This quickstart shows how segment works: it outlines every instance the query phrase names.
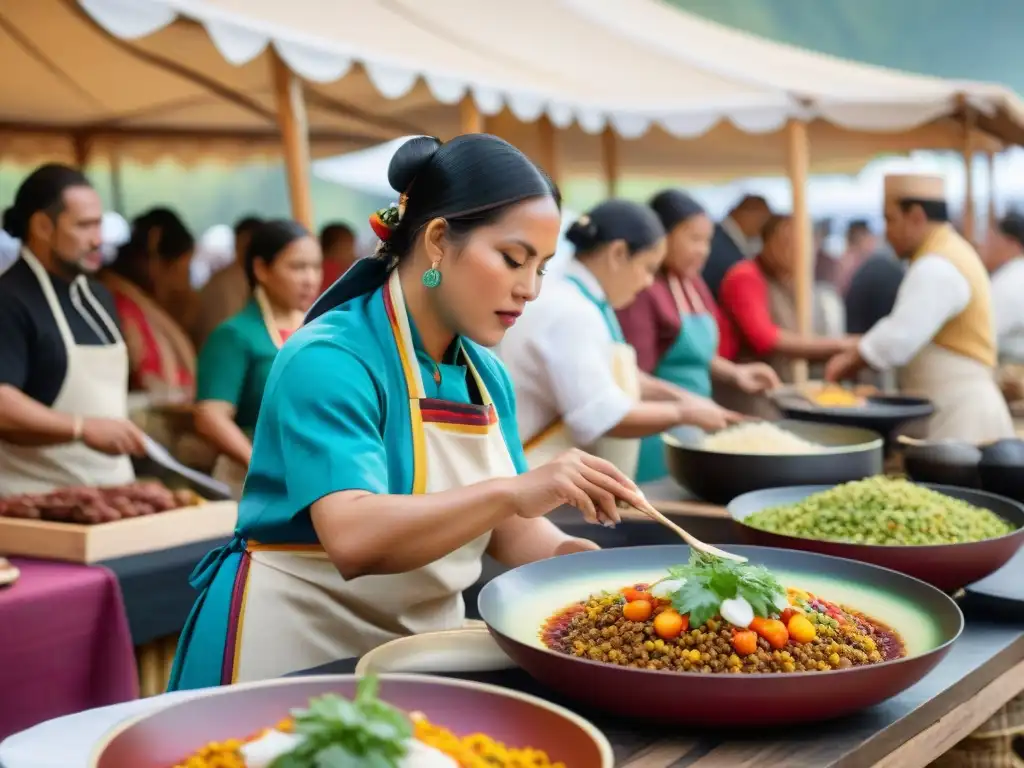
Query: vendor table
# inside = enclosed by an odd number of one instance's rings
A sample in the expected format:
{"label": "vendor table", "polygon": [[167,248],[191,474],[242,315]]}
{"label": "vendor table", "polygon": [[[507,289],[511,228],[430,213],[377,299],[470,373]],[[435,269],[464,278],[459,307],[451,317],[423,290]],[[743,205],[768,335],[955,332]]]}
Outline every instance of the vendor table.
{"label": "vendor table", "polygon": [[[614,747],[618,768],[723,768],[755,765],[759,768],[851,768],[870,765],[876,768],[913,768],[925,766],[963,739],[1024,688],[1024,624],[1002,625],[972,619],[946,659],[932,673],[903,694],[857,715],[831,722],[791,728],[774,728],[769,732],[697,731],[679,727],[650,726],[593,711],[575,702],[557,697],[520,670],[452,676],[500,685],[548,699],[582,715],[603,731]],[[299,673],[304,674],[345,673],[354,670],[354,660],[346,660]],[[19,765],[7,765],[3,768],[23,768]]]}
{"label": "vendor table", "polygon": [[29,559],[10,558],[21,574],[17,582],[0,590],[0,738],[45,720],[94,707],[135,699],[138,690],[132,645],[118,582],[112,573],[104,568]]}

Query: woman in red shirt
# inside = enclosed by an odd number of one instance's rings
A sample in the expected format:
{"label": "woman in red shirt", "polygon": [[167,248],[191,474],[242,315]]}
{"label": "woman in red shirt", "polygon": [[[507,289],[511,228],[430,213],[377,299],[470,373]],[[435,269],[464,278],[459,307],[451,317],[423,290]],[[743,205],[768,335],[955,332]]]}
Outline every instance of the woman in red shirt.
{"label": "woman in red shirt", "polygon": [[[793,382],[792,364],[796,360],[823,361],[855,344],[856,337],[829,338],[800,334],[792,285],[795,262],[792,221],[790,216],[773,216],[763,228],[763,251],[755,258],[733,265],[726,274],[720,289],[720,299],[724,317],[723,347],[728,347],[730,357],[740,363],[763,361],[768,363],[783,382]],[[716,399],[732,408],[750,414],[768,417],[777,415],[762,398],[752,398],[749,392],[735,387],[724,387],[716,392]]]}
{"label": "woman in red shirt", "polygon": [[[703,208],[691,197],[678,190],[666,190],[655,196],[650,204],[666,229],[668,247],[666,259],[652,286],[618,314],[626,339],[637,350],[638,364],[642,370],[703,397],[712,397],[712,379],[727,382],[750,392],[759,392],[777,385],[778,380],[771,368],[761,363],[737,365],[720,355],[719,336],[720,312],[700,275],[709,254],[714,227]],[[659,434],[643,441],[637,480],[644,483],[667,475],[663,444]]]}

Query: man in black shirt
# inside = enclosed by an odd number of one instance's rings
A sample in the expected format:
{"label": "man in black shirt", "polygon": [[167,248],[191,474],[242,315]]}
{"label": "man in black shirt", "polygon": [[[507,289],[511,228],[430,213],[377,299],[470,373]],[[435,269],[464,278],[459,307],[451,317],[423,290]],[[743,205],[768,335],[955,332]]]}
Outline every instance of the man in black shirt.
{"label": "man in black shirt", "polygon": [[143,434],[127,417],[128,355],[117,324],[112,296],[89,276],[100,267],[102,203],[82,173],[61,165],[44,165],[32,173],[19,188],[12,207],[3,215],[4,230],[24,243],[20,259],[0,276],[0,495],[47,492],[72,485],[114,485],[134,480],[129,454],[144,453]]}

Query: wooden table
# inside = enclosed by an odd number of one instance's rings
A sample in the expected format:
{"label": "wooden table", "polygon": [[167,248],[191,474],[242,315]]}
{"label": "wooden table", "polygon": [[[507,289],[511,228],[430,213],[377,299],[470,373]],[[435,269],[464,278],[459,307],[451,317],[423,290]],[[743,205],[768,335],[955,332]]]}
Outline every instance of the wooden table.
{"label": "wooden table", "polygon": [[[575,702],[558,697],[519,670],[449,676],[495,684],[529,693],[563,705],[592,721],[607,736],[614,749],[617,768],[734,768],[741,765],[762,768],[915,768],[926,766],[967,736],[1024,688],[1024,624],[996,624],[973,618],[947,658],[921,682],[899,696],[859,714],[832,722],[738,734],[733,730],[688,729],[684,727],[654,726],[592,711]],[[298,673],[303,674],[351,673],[355,660],[346,660]],[[685,684],[681,682],[680,695],[685,695]]]}

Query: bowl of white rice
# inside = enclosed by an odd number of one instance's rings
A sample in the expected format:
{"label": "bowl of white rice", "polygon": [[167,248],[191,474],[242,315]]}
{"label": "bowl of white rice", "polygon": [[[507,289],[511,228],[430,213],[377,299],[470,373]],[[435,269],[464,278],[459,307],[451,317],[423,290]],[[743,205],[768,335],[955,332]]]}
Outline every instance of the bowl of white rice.
{"label": "bowl of white rice", "polygon": [[711,503],[726,504],[737,496],[754,490],[795,485],[833,485],[879,474],[883,471],[884,440],[878,433],[860,428],[791,420],[773,421],[748,421],[711,434],[692,427],[681,427],[662,435],[669,470],[674,479],[697,496]]}

